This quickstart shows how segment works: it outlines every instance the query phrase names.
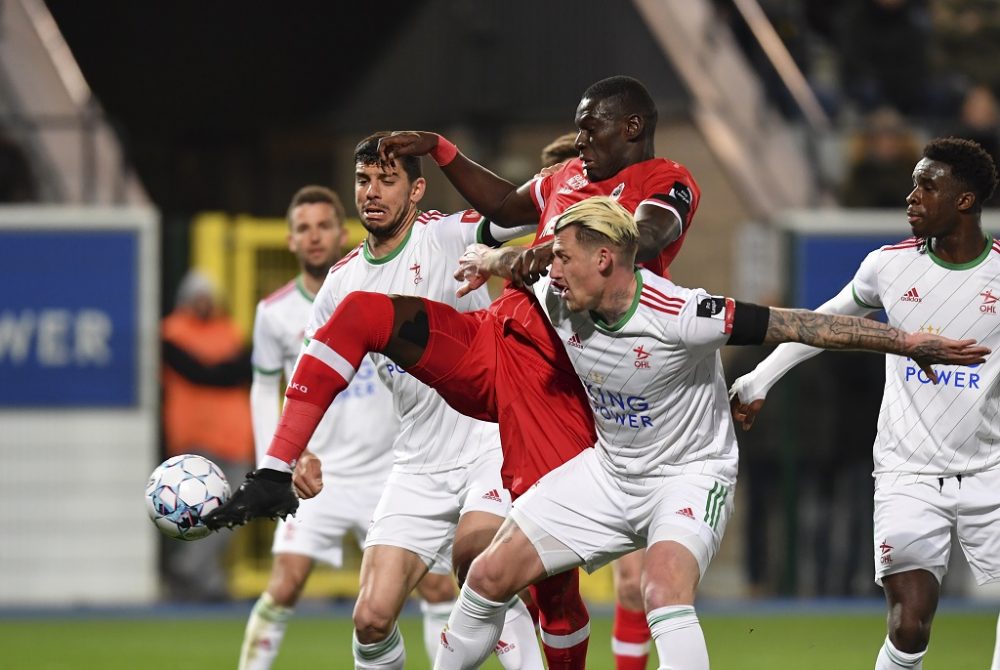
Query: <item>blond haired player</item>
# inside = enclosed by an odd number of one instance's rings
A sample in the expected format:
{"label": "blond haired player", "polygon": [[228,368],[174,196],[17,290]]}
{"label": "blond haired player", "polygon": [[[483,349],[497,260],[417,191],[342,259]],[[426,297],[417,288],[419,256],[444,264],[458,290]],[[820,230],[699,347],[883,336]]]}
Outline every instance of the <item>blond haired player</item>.
{"label": "blond haired player", "polygon": [[[707,670],[709,656],[693,604],[697,585],[718,548],[731,508],[737,468],[737,450],[719,354],[721,345],[797,341],[830,348],[858,348],[912,355],[926,371],[929,361],[980,362],[987,350],[968,341],[956,342],[928,334],[910,335],[891,327],[861,319],[763,307],[680,287],[634,264],[639,232],[631,214],[609,197],[594,197],[568,208],[555,222],[554,258],[548,277],[532,287],[590,397],[597,424],[598,443],[548,474],[519,499],[491,545],[473,563],[434,664],[439,670],[479,667],[498,636],[507,598],[529,583],[579,565],[591,570],[638,547],[647,546],[643,583],[647,618],[662,668]],[[466,270],[479,274],[505,268],[503,255],[477,247],[478,261],[465,255]]]}

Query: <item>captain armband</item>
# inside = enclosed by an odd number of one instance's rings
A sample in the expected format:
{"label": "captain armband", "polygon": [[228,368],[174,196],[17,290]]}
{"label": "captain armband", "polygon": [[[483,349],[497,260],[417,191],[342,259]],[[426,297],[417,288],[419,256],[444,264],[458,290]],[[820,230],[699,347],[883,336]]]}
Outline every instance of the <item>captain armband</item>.
{"label": "captain armband", "polygon": [[732,328],[728,345],[758,345],[764,343],[769,323],[770,313],[770,307],[762,306],[747,302],[736,301],[735,305]]}

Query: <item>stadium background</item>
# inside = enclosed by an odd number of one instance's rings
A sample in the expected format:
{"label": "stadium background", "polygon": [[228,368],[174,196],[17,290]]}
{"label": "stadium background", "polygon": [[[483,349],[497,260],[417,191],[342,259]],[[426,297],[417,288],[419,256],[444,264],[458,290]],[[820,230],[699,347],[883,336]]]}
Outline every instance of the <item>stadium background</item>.
{"label": "stadium background", "polygon": [[[329,3],[154,3],[0,0],[0,314],[0,633],[43,614],[158,604],[157,537],[136,500],[146,475],[159,460],[156,319],[171,309],[177,284],[188,267],[202,268],[219,282],[247,335],[255,303],[294,272],[281,218],[291,192],[305,183],[332,184],[349,202],[352,189],[351,151],[357,139],[377,129],[427,128],[447,134],[468,155],[518,184],[535,172],[541,146],[571,128],[574,107],[586,85],[611,74],[629,73],[647,84],[660,112],[656,152],[689,166],[704,195],[692,231],[672,269],[676,281],[749,300],[814,306],[841,286],[867,249],[908,233],[901,213],[910,167],[893,186],[892,208],[860,209],[849,185],[853,168],[885,124],[904,148],[941,133],[965,132],[1000,147],[1000,119],[975,130],[961,119],[964,96],[977,83],[996,91],[1000,69],[989,55],[1000,25],[996,4],[971,0],[850,1],[836,14],[824,2],[721,0],[528,2],[389,1],[370,8]],[[708,605],[750,613],[804,601],[821,612],[861,606],[870,620],[880,607],[870,576],[870,443],[844,444],[845,394],[878,386],[863,370],[871,361],[853,358],[799,375],[763,418],[776,426],[744,448],[736,515],[701,592]],[[258,594],[266,580],[269,526],[260,524],[241,533],[232,555],[231,591],[239,606]],[[118,367],[80,357],[80,323],[96,309],[125,335],[108,343]],[[68,314],[79,338],[68,361],[47,349],[40,325],[34,340],[18,339],[28,314],[38,322]],[[946,583],[954,608],[995,612],[1000,590],[975,589],[960,557]],[[352,595],[357,576],[350,570],[322,572],[308,589],[320,605]],[[433,166],[427,166],[428,206],[448,212],[466,206]],[[879,32],[886,45],[908,37],[905,57],[856,63],[869,35]],[[600,612],[613,596],[605,570],[586,581],[587,596]],[[902,78],[919,79],[924,91],[898,90]],[[988,212],[987,229],[1000,232],[1000,218]],[[750,363],[726,352],[732,371]],[[752,507],[746,497],[751,486],[763,497]],[[986,659],[990,639],[976,641]]]}

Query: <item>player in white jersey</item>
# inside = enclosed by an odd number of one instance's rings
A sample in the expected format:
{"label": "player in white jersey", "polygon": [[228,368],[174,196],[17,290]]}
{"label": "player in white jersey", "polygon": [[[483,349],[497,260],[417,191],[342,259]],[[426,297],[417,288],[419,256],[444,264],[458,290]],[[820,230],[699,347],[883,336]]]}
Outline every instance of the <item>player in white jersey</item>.
{"label": "player in white jersey", "polygon": [[[239,670],[269,670],[278,654],[287,624],[316,560],[341,567],[343,538],[350,532],[362,546],[392,461],[391,446],[399,425],[389,390],[379,380],[373,363],[366,359],[348,390],[331,407],[310,440],[311,452],[299,462],[299,468],[318,467],[321,462],[326,486],[318,496],[302,503],[295,517],[279,521],[273,544],[274,563],[268,586],[251,611],[241,650]],[[307,185],[293,196],[287,213],[289,250],[297,257],[301,274],[257,304],[253,338],[254,377],[251,387],[251,406],[258,462],[263,457],[278,422],[282,380],[291,379],[315,296],[332,265],[341,257],[346,236],[344,207],[336,193],[324,187]],[[417,587],[423,599],[425,645],[431,658],[436,651],[440,630],[452,606],[456,591],[447,569],[441,574],[429,574]]]}
{"label": "player in white jersey", "polygon": [[[888,633],[875,664],[876,669],[921,668],[940,591],[940,582],[947,569],[953,530],[956,534],[979,584],[1000,580],[1000,362],[995,356],[978,366],[938,368],[936,385],[909,359],[887,355],[885,387],[874,448],[874,552],[876,581],[884,587],[889,610]],[[847,287],[818,309],[826,313],[864,315],[884,309],[890,324],[905,330],[939,333],[950,337],[973,338],[994,349],[1000,344],[1000,244],[984,233],[980,220],[982,207],[994,190],[998,176],[991,157],[974,142],[949,138],[930,141],[913,172],[914,187],[905,200],[914,238],[870,252]],[[781,345],[752,372],[736,380],[732,388],[734,418],[749,429],[769,389],[790,367],[820,352],[801,345]]]}
{"label": "player in white jersey", "polygon": [[[494,533],[509,509],[510,497],[500,481],[501,451],[497,426],[458,414],[436,393],[384,357],[375,359],[381,377],[391,390],[400,421],[399,432],[394,443],[392,469],[369,530],[362,562],[360,593],[354,612],[354,655],[357,668],[402,668],[406,659],[396,621],[407,595],[429,569],[452,565],[461,580],[468,564]],[[437,298],[463,311],[485,307],[489,300],[485,290],[457,299],[450,265],[468,243],[476,240],[483,220],[472,211],[446,217],[436,212],[421,213],[417,207],[425,188],[418,158],[403,161],[397,166],[383,165],[376,154],[381,132],[362,141],[356,149],[355,195],[357,208],[368,233],[365,242],[333,267],[316,298],[306,336],[310,339],[351,292],[362,290]],[[542,663],[530,617],[520,600],[512,600],[508,615],[508,628],[498,655],[505,668],[542,668]],[[302,360],[330,365],[350,378],[358,370],[342,370],[342,362],[319,338],[310,340]],[[305,497],[316,493],[322,484],[307,476],[296,480],[296,489]],[[268,454],[261,463],[264,473],[278,459]],[[323,393],[323,388],[296,389],[305,394]],[[287,405],[281,422],[290,420]],[[287,472],[287,460],[278,467]]]}
{"label": "player in white jersey", "polygon": [[[554,259],[549,274],[533,290],[564,345],[591,401],[596,418],[598,441],[595,449],[586,450],[546,476],[518,500],[490,547],[474,561],[436,658],[436,669],[475,668],[484,660],[497,636],[506,598],[532,581],[581,565],[590,570],[639,547],[647,546],[643,583],[647,617],[662,668],[708,669],[708,654],[693,605],[696,587],[718,547],[731,510],[737,469],[737,451],[719,353],[721,345],[800,341],[830,348],[857,348],[913,354],[924,371],[932,361],[980,362],[986,349],[925,334],[909,335],[885,325],[854,318],[761,307],[680,287],[634,264],[639,229],[624,207],[608,197],[595,197],[568,208],[555,225]],[[485,259],[481,271],[493,267]]]}

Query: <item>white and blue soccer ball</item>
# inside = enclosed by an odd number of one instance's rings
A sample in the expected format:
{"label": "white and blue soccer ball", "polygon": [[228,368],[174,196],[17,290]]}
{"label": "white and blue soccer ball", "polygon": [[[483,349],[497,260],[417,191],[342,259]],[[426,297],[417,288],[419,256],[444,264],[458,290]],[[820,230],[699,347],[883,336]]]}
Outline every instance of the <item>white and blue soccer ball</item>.
{"label": "white and blue soccer ball", "polygon": [[146,506],[150,517],[159,530],[167,536],[182,540],[197,540],[212,533],[202,522],[202,516],[222,505],[230,497],[230,487],[221,469],[213,462],[199,455],[185,454],[172,457],[157,467],[150,476],[146,489]]}

